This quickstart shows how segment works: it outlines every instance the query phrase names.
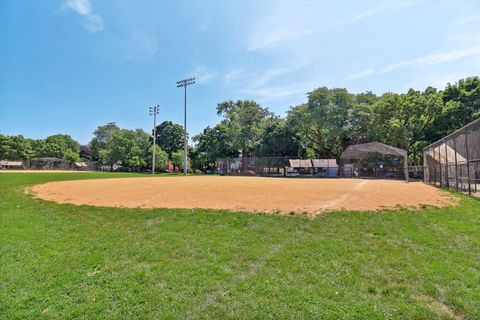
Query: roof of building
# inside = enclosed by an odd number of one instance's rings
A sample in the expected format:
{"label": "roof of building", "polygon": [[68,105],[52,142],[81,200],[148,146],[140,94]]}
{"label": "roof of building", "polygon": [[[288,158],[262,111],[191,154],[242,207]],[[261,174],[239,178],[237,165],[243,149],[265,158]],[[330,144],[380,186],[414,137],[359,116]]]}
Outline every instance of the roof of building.
{"label": "roof of building", "polygon": [[302,159],[289,159],[289,161],[290,167],[297,168],[311,168],[312,166],[311,160],[307,159],[306,160]]}
{"label": "roof of building", "polygon": [[367,143],[354,145],[349,146],[342,154],[339,159],[358,159],[367,157],[372,154],[388,155],[393,156],[403,157],[407,156],[407,151],[402,149],[387,145],[382,143],[376,142]]}
{"label": "roof of building", "polygon": [[325,168],[334,167],[338,167],[337,160],[335,159],[312,159],[313,167],[318,168]]}
{"label": "roof of building", "polygon": [[4,160],[0,160],[0,166],[21,166],[23,165],[22,161],[12,161]]}

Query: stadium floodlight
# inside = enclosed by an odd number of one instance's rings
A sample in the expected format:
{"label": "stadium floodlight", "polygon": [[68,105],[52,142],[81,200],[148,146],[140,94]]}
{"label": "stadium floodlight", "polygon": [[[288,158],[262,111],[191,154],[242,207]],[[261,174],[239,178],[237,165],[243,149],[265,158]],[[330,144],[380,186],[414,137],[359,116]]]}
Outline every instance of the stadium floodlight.
{"label": "stadium floodlight", "polygon": [[152,158],[152,174],[155,174],[155,159],[156,139],[156,117],[159,113],[159,105],[151,107],[149,107],[149,112],[150,116],[153,116],[153,139]]}
{"label": "stadium floodlight", "polygon": [[177,88],[184,87],[184,175],[188,174],[187,173],[187,86],[195,84],[195,77],[194,77],[186,79],[175,82],[177,83]]}

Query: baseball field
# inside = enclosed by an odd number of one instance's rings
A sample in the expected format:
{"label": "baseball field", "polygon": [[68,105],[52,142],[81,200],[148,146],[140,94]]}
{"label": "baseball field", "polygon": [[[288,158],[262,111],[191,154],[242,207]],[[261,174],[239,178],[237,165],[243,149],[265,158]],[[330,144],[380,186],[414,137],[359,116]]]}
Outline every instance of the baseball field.
{"label": "baseball field", "polygon": [[418,183],[373,180],[252,178],[247,177],[165,176],[150,177],[132,174],[90,173],[0,173],[0,319],[69,319],[81,317],[92,319],[172,318],[191,319],[260,319],[264,318],[317,319],[480,319],[480,203],[478,199],[444,191]]}

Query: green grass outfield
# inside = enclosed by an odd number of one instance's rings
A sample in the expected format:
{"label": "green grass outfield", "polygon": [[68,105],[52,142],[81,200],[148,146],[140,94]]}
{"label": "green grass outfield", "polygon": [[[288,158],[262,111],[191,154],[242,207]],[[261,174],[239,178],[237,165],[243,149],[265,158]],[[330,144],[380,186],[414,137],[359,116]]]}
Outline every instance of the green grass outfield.
{"label": "green grass outfield", "polygon": [[280,319],[446,319],[453,318],[480,319],[480,201],[462,195],[459,207],[439,209],[426,209],[420,212],[402,211],[372,213],[338,212],[323,214],[313,219],[298,216],[234,213],[210,210],[126,209],[63,205],[35,199],[23,193],[25,186],[48,181],[78,179],[135,176],[124,174],[89,173],[20,174],[1,173],[0,178],[0,319],[187,319],[191,318]]}

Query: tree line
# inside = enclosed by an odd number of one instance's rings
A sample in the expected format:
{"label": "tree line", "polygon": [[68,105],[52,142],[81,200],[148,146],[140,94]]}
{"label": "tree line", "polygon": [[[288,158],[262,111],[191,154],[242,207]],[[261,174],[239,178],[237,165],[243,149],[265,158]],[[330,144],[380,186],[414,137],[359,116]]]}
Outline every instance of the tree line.
{"label": "tree line", "polygon": [[240,153],[247,156],[294,156],[312,158],[339,158],[341,154],[349,145],[377,141],[407,150],[412,164],[422,165],[423,157],[423,148],[480,117],[480,78],[470,77],[453,84],[448,84],[444,90],[438,90],[430,86],[423,91],[411,89],[404,93],[388,93],[378,96],[370,92],[355,94],[349,92],[345,89],[321,87],[309,92],[305,103],[291,107],[284,118],[278,116],[253,101],[229,101],[218,104],[216,113],[224,119],[214,127],[208,127],[192,139],[197,142],[197,151],[204,154],[210,164],[220,157],[236,156]]}
{"label": "tree line", "polygon": [[[423,148],[459,128],[480,117],[480,78],[470,77],[448,85],[442,91],[429,86],[423,92],[411,89],[404,93],[386,93],[379,96],[369,92],[354,94],[342,88],[318,88],[308,93],[306,102],[290,108],[285,117],[281,117],[252,100],[226,101],[218,104],[216,110],[222,120],[215,126],[206,128],[192,139],[195,145],[189,147],[189,159],[187,165],[191,170],[203,170],[214,167],[217,158],[244,156],[275,157],[283,156],[309,158],[338,158],[345,148],[353,144],[376,141],[408,150],[411,163],[422,164]],[[41,157],[57,157],[73,162],[84,160],[92,160],[106,166],[120,165],[134,171],[152,168],[152,135],[141,129],[131,130],[119,128],[114,122],[96,128],[90,144],[82,146],[68,135],[55,135],[42,139],[30,139],[19,136],[0,135],[0,159],[13,160],[25,160]],[[183,127],[170,121],[165,121],[156,127],[156,167],[158,171],[165,168],[168,160],[183,169]]]}
{"label": "tree line", "polygon": [[76,162],[80,161],[81,145],[68,135],[58,134],[50,136],[45,139],[32,139],[26,138],[21,135],[13,136],[9,136],[0,134],[0,160],[26,160],[43,157],[48,157],[61,158],[71,162]]}

